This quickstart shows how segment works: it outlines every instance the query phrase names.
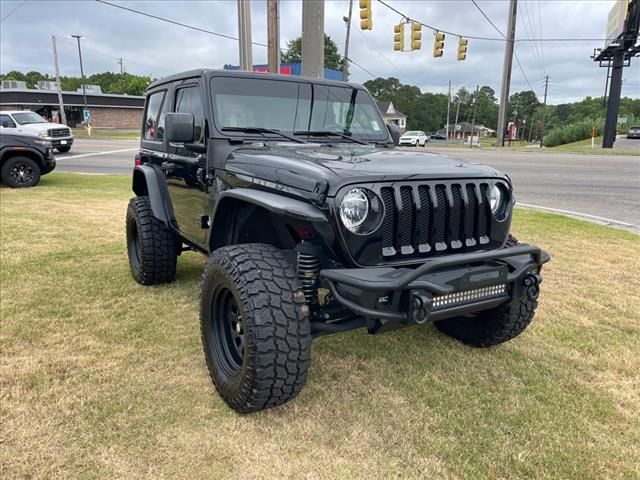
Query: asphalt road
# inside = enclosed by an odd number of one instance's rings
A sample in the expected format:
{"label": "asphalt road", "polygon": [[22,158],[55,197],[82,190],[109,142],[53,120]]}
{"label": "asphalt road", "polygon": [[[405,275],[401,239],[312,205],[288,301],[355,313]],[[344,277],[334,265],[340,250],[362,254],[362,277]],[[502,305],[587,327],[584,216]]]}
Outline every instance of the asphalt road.
{"label": "asphalt road", "polygon": [[[506,172],[514,183],[517,200],[520,205],[553,209],[587,219],[609,223],[640,232],[640,148],[638,156],[630,156],[536,152],[504,152],[489,150],[457,148],[433,148],[428,147],[422,151],[430,151],[474,162],[487,164]],[[58,171],[64,171],[101,174],[131,174],[138,142],[133,140],[77,140],[70,153],[56,155]]]}

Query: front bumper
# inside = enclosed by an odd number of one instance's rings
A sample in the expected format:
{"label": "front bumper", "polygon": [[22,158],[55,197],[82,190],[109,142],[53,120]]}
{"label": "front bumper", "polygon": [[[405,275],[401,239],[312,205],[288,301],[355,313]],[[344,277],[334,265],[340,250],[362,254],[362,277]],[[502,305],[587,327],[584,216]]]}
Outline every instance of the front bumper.
{"label": "front bumper", "polygon": [[366,318],[370,333],[376,333],[390,323],[419,324],[496,307],[500,304],[519,300],[527,295],[531,298],[537,298],[541,281],[540,271],[543,264],[549,261],[549,255],[537,247],[523,244],[517,246],[483,252],[457,254],[427,260],[417,268],[404,268],[382,267],[354,269],[325,269],[320,272],[320,278],[340,305],[355,314]]}
{"label": "front bumper", "polygon": [[43,175],[49,173],[55,169],[56,163],[55,157],[54,157],[52,148],[47,148],[46,152],[44,156],[44,163],[42,172],[41,172]]}
{"label": "front bumper", "polygon": [[74,141],[74,137],[44,137],[44,141],[45,140],[49,141],[52,144],[53,148],[67,147],[71,147]]}

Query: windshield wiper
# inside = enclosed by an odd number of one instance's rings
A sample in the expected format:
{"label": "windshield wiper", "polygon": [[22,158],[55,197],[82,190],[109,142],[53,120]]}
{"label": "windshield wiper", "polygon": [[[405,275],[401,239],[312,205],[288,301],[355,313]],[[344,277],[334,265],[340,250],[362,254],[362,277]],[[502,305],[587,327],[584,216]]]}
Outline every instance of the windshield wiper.
{"label": "windshield wiper", "polygon": [[343,133],[332,131],[295,131],[294,134],[297,135],[320,136],[337,136],[350,141],[356,143],[363,145],[368,145],[368,143],[357,139],[349,135]]}
{"label": "windshield wiper", "polygon": [[259,127],[223,127],[220,131],[231,131],[247,133],[254,133],[263,134],[268,133],[275,134],[288,139],[294,142],[299,143],[308,143],[292,135],[290,135],[279,130]]}

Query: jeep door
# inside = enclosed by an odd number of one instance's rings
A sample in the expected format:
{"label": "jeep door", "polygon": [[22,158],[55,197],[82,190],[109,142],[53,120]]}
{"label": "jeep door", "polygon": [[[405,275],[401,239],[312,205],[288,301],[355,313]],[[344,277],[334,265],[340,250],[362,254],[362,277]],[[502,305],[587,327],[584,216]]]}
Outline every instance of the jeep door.
{"label": "jeep door", "polygon": [[203,105],[204,97],[201,90],[201,84],[199,79],[189,79],[175,85],[172,95],[172,111],[179,113],[189,113],[193,115],[194,121],[194,146],[201,146],[201,152],[196,152],[197,148],[186,148],[184,144],[169,144],[167,161],[165,170],[168,189],[177,223],[182,235],[188,239],[200,245],[205,245],[207,235],[205,211],[205,199],[207,187],[205,179],[206,163],[204,115]]}

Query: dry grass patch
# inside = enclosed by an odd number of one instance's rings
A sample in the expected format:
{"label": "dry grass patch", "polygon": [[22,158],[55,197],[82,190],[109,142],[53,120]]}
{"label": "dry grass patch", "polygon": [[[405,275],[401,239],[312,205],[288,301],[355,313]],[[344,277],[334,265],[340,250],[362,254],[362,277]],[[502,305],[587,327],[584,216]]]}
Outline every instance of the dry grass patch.
{"label": "dry grass patch", "polygon": [[299,398],[286,406],[244,417],[230,411],[212,390],[200,346],[197,305],[203,258],[189,253],[179,259],[178,281],[168,286],[144,288],[134,283],[128,271],[124,238],[124,216],[129,194],[129,178],[53,173],[36,188],[27,190],[0,189],[1,240],[0,475],[4,478],[497,478],[638,478],[640,474],[640,382],[640,236],[547,214],[518,210],[514,223],[517,236],[548,249],[554,258],[546,269],[540,308],[534,324],[519,338],[494,350],[472,350],[438,333],[432,327],[412,328],[372,338],[359,331],[320,339],[314,343],[309,383]]}

